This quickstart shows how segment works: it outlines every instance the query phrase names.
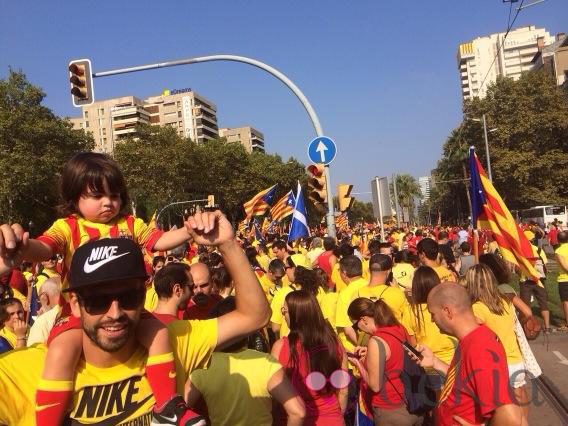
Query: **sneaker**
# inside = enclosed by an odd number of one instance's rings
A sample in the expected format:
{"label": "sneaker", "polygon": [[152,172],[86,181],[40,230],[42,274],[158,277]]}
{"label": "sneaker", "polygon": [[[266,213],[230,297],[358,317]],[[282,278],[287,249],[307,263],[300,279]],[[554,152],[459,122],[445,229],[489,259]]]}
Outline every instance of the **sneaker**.
{"label": "sneaker", "polygon": [[180,395],[176,395],[161,407],[156,407],[154,408],[151,426],[167,426],[172,425],[179,426],[206,426],[206,421],[204,417],[194,412],[188,408],[184,400]]}

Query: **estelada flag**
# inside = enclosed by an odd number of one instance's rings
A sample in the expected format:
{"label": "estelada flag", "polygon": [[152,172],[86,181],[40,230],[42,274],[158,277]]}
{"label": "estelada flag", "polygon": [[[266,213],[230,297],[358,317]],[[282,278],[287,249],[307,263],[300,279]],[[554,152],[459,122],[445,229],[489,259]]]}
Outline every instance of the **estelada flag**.
{"label": "estelada flag", "polygon": [[268,210],[273,203],[276,190],[277,184],[276,184],[271,187],[262,191],[255,195],[252,199],[243,204],[247,219],[249,219],[253,216],[262,215]]}
{"label": "estelada flag", "polygon": [[524,233],[516,222],[500,196],[487,176],[475,152],[474,147],[470,147],[469,161],[471,184],[472,220],[474,228],[491,230],[504,259],[518,266],[524,275],[528,277],[542,287],[539,274],[534,266],[535,260],[531,245]]}
{"label": "estelada flag", "polygon": [[335,217],[335,223],[336,227],[340,230],[345,230],[349,227],[347,214],[345,212]]}
{"label": "estelada flag", "polygon": [[270,212],[273,220],[276,221],[280,221],[293,213],[294,209],[295,202],[295,198],[291,189],[286,195],[285,195],[272,207]]}

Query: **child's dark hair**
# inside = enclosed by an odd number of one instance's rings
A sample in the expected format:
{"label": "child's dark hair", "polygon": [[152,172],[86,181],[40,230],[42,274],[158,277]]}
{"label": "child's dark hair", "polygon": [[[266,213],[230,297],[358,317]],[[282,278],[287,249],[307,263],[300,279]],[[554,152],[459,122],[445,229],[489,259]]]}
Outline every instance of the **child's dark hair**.
{"label": "child's dark hair", "polygon": [[75,155],[66,163],[63,169],[60,181],[60,190],[61,204],[58,209],[63,216],[79,213],[78,204],[80,198],[82,194],[89,190],[95,193],[105,194],[105,184],[108,186],[109,194],[119,194],[121,201],[120,215],[126,215],[130,206],[128,193],[124,177],[118,165],[110,156],[101,153],[87,152],[83,152]]}

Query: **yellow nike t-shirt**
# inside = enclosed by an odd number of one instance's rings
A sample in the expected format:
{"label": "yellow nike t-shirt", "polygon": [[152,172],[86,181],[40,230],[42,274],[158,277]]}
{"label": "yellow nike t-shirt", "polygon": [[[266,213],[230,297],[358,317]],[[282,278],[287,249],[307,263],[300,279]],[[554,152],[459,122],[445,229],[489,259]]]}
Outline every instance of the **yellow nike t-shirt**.
{"label": "yellow nike t-shirt", "polygon": [[[99,368],[89,364],[83,359],[78,364],[75,377],[73,402],[69,415],[73,424],[107,424],[111,425],[126,424],[150,424],[154,398],[145,374],[145,366],[147,358],[147,351],[141,347],[124,363],[108,368]],[[45,345],[39,344],[26,349],[16,350],[0,356],[0,424],[15,425],[26,425],[35,424],[35,393],[43,368],[47,349]],[[186,381],[192,370],[199,368],[206,368],[217,341],[217,319],[203,321],[174,321],[168,325],[170,339],[175,357],[178,393],[183,394]]]}

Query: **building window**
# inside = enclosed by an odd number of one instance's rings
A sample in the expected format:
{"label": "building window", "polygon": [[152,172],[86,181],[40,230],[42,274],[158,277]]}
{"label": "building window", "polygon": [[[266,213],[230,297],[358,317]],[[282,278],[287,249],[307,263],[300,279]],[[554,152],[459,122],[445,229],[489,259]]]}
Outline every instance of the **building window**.
{"label": "building window", "polygon": [[177,107],[180,108],[181,106],[181,101],[177,101]]}
{"label": "building window", "polygon": [[182,112],[180,111],[178,111],[178,118],[181,118],[182,116]]}
{"label": "building window", "polygon": [[170,107],[175,105],[175,103],[174,102],[170,102],[168,103],[164,103],[163,106],[166,107]]}
{"label": "building window", "polygon": [[107,138],[103,138],[103,143],[106,144],[107,140]]}
{"label": "building window", "polygon": [[85,127],[88,128],[89,128],[89,121],[85,121]]}
{"label": "building window", "polygon": [[102,134],[105,135],[106,135],[106,128],[102,128]]}
{"label": "building window", "polygon": [[179,121],[178,125],[179,123],[179,127],[183,127],[183,122],[181,121]]}
{"label": "building window", "polygon": [[84,118],[88,118],[88,111],[84,111]]}
{"label": "building window", "polygon": [[80,122],[79,125],[79,126],[82,130],[83,126],[83,122]]}

